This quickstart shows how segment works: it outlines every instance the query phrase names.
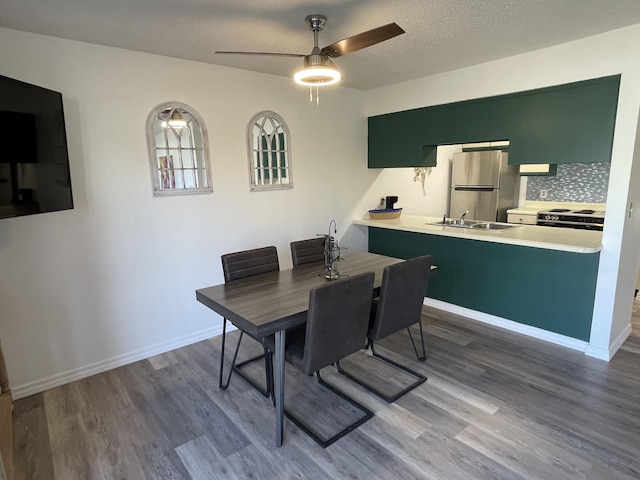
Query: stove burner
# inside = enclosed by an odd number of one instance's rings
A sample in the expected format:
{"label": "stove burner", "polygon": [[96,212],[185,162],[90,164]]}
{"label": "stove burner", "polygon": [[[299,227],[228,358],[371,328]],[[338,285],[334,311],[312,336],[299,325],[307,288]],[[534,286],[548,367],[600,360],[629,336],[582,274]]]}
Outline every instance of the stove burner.
{"label": "stove burner", "polygon": [[557,208],[538,212],[536,225],[583,229],[603,231],[605,211],[596,211],[592,209],[573,210],[561,208]]}

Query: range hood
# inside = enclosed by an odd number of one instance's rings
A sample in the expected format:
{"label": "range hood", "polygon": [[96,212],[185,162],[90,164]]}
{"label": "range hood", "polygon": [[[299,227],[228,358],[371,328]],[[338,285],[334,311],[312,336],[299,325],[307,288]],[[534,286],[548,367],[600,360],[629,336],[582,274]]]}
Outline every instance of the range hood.
{"label": "range hood", "polygon": [[522,176],[551,176],[556,174],[557,170],[557,164],[521,164],[519,167],[519,174]]}

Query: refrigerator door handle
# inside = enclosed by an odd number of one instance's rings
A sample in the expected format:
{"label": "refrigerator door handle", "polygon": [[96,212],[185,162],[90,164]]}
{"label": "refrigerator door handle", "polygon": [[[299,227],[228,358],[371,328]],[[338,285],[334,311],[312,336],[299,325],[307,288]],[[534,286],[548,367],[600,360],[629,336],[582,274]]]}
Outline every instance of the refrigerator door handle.
{"label": "refrigerator door handle", "polygon": [[496,187],[490,186],[454,186],[454,190],[459,191],[476,191],[481,192],[485,191],[490,192],[496,190]]}

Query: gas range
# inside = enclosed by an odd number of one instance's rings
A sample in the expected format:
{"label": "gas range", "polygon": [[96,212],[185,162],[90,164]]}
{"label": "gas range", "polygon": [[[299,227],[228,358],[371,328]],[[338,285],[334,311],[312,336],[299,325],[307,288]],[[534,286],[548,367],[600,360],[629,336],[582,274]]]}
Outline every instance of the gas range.
{"label": "gas range", "polygon": [[604,220],[605,212],[588,209],[573,210],[564,208],[555,208],[553,209],[539,211],[537,215],[537,225],[570,228],[595,230],[602,231],[604,226]]}

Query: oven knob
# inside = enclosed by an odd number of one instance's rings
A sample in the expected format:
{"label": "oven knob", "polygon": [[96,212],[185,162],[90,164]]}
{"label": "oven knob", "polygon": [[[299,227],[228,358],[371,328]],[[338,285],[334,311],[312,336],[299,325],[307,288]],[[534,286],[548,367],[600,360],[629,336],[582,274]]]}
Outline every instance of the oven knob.
{"label": "oven knob", "polygon": [[551,216],[549,215],[545,215],[544,218],[546,220],[550,220],[551,218]]}

